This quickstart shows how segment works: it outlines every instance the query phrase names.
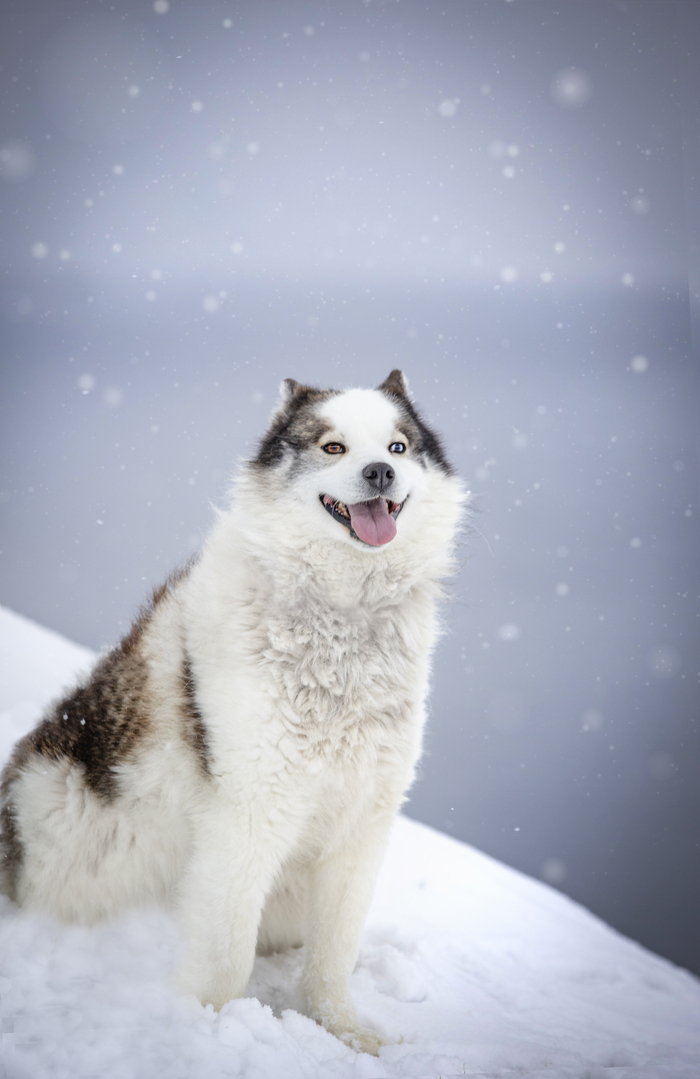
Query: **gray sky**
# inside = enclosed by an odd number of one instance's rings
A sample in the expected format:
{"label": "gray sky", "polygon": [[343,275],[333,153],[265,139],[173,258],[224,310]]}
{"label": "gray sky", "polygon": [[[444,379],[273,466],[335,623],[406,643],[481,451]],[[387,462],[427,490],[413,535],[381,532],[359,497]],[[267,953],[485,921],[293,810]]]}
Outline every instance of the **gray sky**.
{"label": "gray sky", "polygon": [[261,433],[282,377],[343,386],[376,384],[400,365],[475,495],[477,511],[436,663],[428,751],[408,812],[556,885],[652,948],[698,971],[698,634],[697,327],[700,96],[691,60],[700,44],[697,4],[650,0],[474,0],[306,3],[98,3],[57,0],[3,8],[1,149],[3,346],[0,412],[0,601],[95,648],[118,638],[148,587],[197,547],[225,493],[229,472]]}

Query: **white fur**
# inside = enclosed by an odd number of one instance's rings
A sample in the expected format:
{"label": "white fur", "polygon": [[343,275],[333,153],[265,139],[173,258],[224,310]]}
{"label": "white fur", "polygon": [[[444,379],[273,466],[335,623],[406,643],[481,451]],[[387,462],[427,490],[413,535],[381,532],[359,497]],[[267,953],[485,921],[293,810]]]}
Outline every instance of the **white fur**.
{"label": "white fur", "polygon": [[[339,440],[348,452],[336,459],[315,447],[304,469],[294,471],[291,460],[269,469],[244,468],[230,511],[221,514],[196,566],[155,609],[141,644],[148,663],[152,724],[131,762],[120,766],[120,796],[109,805],[84,789],[78,767],[63,762],[28,767],[16,785],[17,817],[25,855],[19,898],[26,905],[89,922],[129,903],[157,900],[173,904],[183,928],[186,951],[176,979],[181,989],[217,1006],[245,992],[256,952],[306,944],[303,983],[309,1014],[355,1047],[376,1053],[379,1036],[360,1027],[348,986],[387,833],[412,779],[420,751],[429,663],[437,628],[435,609],[440,580],[447,573],[462,500],[459,482],[428,462],[426,468],[409,452],[390,461],[397,472],[395,501],[408,500],[398,518],[396,539],[379,548],[365,547],[323,509],[318,494],[327,492],[349,504],[362,499],[361,470],[368,462],[388,460],[388,445],[403,438],[398,411],[388,396],[376,391],[352,390],[318,404],[316,412],[333,426],[324,441]],[[205,777],[173,717],[174,687],[185,648],[191,660],[198,702],[207,730],[211,776]]]}

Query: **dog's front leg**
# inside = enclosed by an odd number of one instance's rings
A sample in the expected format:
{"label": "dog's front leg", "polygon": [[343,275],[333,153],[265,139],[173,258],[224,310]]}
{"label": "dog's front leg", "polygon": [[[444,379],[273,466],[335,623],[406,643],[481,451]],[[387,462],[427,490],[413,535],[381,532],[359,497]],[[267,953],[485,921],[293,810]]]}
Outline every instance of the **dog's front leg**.
{"label": "dog's front leg", "polygon": [[393,808],[391,814],[374,820],[370,827],[361,828],[353,841],[319,862],[313,871],[309,898],[309,916],[307,936],[306,959],[302,982],[310,1015],[331,1032],[359,1051],[376,1054],[383,1042],[376,1032],[361,1027],[349,989],[349,980],[356,962],[363,925],[371,900],[376,877],[394,814]]}
{"label": "dog's front leg", "polygon": [[176,974],[176,983],[181,991],[194,994],[203,1004],[212,1003],[217,1010],[226,1002],[243,995],[253,968],[258,928],[266,896],[292,841],[290,822],[272,821],[268,815],[251,806],[235,808],[218,803],[205,814],[198,825],[192,859],[181,886],[178,907],[185,940],[184,960]]}

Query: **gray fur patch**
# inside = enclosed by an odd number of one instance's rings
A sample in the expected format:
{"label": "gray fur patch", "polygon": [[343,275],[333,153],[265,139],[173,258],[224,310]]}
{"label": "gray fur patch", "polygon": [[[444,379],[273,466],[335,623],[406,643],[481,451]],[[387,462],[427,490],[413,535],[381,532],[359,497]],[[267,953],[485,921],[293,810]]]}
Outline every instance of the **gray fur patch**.
{"label": "gray fur patch", "polygon": [[318,442],[326,431],[330,429],[327,423],[319,419],[315,411],[316,405],[338,394],[337,390],[323,390],[298,384],[289,379],[284,381],[287,388],[285,396],[259,446],[258,451],[250,464],[260,467],[272,467],[280,463],[289,452],[298,455]]}
{"label": "gray fur patch", "polygon": [[440,438],[422,417],[408,393],[408,386],[402,371],[395,368],[378,388],[382,392],[397,406],[401,417],[400,428],[406,436],[412,448],[424,462],[428,460],[447,475],[454,475],[454,469],[448,459]]}

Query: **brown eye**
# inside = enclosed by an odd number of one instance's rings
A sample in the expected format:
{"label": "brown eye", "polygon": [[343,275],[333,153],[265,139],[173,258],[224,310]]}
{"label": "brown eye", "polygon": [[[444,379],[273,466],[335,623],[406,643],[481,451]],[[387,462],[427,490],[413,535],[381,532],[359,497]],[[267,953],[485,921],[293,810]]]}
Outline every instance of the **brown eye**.
{"label": "brown eye", "polygon": [[332,442],[327,444],[322,447],[324,451],[329,454],[342,454],[346,452],[346,448],[341,444]]}
{"label": "brown eye", "polygon": [[389,447],[389,452],[394,453],[401,454],[405,452],[407,448],[405,443],[400,442],[393,442]]}

